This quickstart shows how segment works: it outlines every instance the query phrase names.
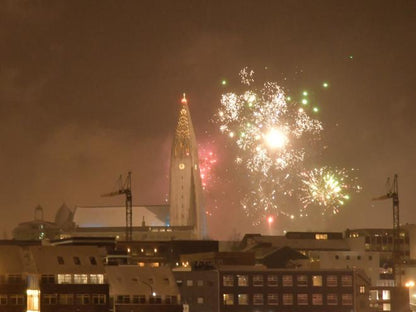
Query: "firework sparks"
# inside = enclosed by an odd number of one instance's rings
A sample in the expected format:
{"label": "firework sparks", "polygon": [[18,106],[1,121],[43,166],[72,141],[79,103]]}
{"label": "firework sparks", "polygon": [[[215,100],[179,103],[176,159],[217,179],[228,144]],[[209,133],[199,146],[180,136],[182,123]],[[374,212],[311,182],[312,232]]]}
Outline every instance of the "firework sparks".
{"label": "firework sparks", "polygon": [[212,150],[200,147],[199,149],[199,153],[200,173],[202,186],[204,190],[208,188],[213,178],[212,177],[212,171],[214,167],[217,162],[217,159],[215,154]]}
{"label": "firework sparks", "polygon": [[322,209],[321,213],[324,214],[331,211],[334,214],[338,213],[341,207],[350,199],[351,193],[358,192],[362,189],[357,183],[357,178],[353,176],[354,170],[340,169],[332,169],[326,166],[321,168],[316,168],[310,171],[301,173],[300,176],[302,183],[303,194],[301,198],[305,210],[312,206],[318,206]]}
{"label": "firework sparks", "polygon": [[[248,90],[239,95],[235,93],[227,93],[222,96],[221,105],[216,117],[219,124],[220,131],[233,139],[242,153],[237,156],[236,162],[245,164],[251,172],[260,172],[267,176],[271,170],[282,170],[303,160],[305,155],[305,150],[302,146],[301,140],[308,135],[318,135],[323,128],[321,122],[310,117],[297,103],[287,100],[284,89],[273,82],[266,82],[260,90]],[[254,72],[245,68],[239,73],[243,84],[249,86],[254,82],[253,76]]]}

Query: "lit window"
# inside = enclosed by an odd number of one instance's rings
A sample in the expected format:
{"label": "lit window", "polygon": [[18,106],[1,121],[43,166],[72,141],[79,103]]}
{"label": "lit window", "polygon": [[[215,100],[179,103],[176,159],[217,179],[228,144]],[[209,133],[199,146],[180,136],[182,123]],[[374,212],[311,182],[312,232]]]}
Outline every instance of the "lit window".
{"label": "lit window", "polygon": [[293,285],[293,279],[292,275],[283,275],[282,278],[282,286],[287,287],[292,287]]}
{"label": "lit window", "polygon": [[391,304],[389,303],[383,303],[383,311],[391,311]]}
{"label": "lit window", "polygon": [[254,294],[253,297],[253,305],[263,305],[264,303],[264,298],[263,294],[259,293],[261,294]]}
{"label": "lit window", "polygon": [[238,286],[242,287],[247,286],[248,286],[248,275],[237,275]]}
{"label": "lit window", "polygon": [[352,305],[353,301],[352,294],[342,294],[342,305],[344,306],[348,305],[348,306]]}
{"label": "lit window", "polygon": [[307,287],[308,285],[308,279],[307,275],[297,275],[297,286],[300,287]]}
{"label": "lit window", "polygon": [[248,305],[248,294],[238,294],[238,304],[241,305]]}
{"label": "lit window", "polygon": [[285,305],[293,305],[293,294],[284,293],[282,296],[282,304]]}
{"label": "lit window", "polygon": [[193,286],[193,280],[187,280],[186,283],[187,286],[189,287]]}
{"label": "lit window", "polygon": [[322,276],[320,275],[313,275],[312,278],[312,285],[315,287],[322,287]]}
{"label": "lit window", "polygon": [[104,275],[102,274],[90,274],[90,283],[93,284],[104,284]]}
{"label": "lit window", "polygon": [[204,298],[202,297],[198,297],[197,300],[198,305],[199,304],[203,304],[204,302]]}
{"label": "lit window", "polygon": [[382,290],[382,300],[389,300],[391,299],[390,294],[390,290]]}
{"label": "lit window", "polygon": [[328,275],[326,279],[327,283],[327,287],[337,287],[338,285],[338,279],[337,275]]}
{"label": "lit window", "polygon": [[58,280],[58,284],[71,284],[72,282],[72,275],[70,274],[58,274],[57,276]]}
{"label": "lit window", "polygon": [[201,287],[202,286],[204,285],[204,281],[202,280],[198,280],[197,282],[197,286]]}
{"label": "lit window", "polygon": [[359,290],[360,294],[364,294],[365,292],[365,286],[360,286]]}
{"label": "lit window", "polygon": [[300,305],[308,305],[308,294],[300,293],[298,294],[297,295],[297,304]]}
{"label": "lit window", "polygon": [[223,286],[234,286],[234,284],[233,275],[228,275],[228,274],[223,276]]}
{"label": "lit window", "polygon": [[328,235],[326,234],[315,234],[315,239],[318,240],[326,240],[328,239]]}
{"label": "lit window", "polygon": [[351,287],[352,285],[352,275],[343,275],[341,278],[341,285],[344,287]]}
{"label": "lit window", "polygon": [[39,305],[40,297],[40,291],[38,290],[34,290],[28,289],[27,292],[27,311],[32,311],[32,312],[41,310],[40,309]]}
{"label": "lit window", "polygon": [[264,285],[263,280],[263,275],[255,274],[257,275],[253,275],[253,286],[258,287],[259,287]]}
{"label": "lit window", "polygon": [[234,298],[233,294],[223,294],[223,301],[224,305],[233,305],[234,303]]}
{"label": "lit window", "polygon": [[267,296],[267,304],[270,305],[278,305],[279,303],[279,298],[277,293],[269,293]]}
{"label": "lit window", "polygon": [[88,275],[86,274],[74,274],[74,284],[88,284]]}
{"label": "lit window", "polygon": [[267,285],[271,287],[275,287],[278,286],[278,275],[268,275],[267,278]]}
{"label": "lit window", "polygon": [[322,294],[312,294],[312,305],[322,305],[323,303],[323,298]]}
{"label": "lit window", "polygon": [[328,294],[327,297],[327,305],[338,305],[338,295],[336,294]]}

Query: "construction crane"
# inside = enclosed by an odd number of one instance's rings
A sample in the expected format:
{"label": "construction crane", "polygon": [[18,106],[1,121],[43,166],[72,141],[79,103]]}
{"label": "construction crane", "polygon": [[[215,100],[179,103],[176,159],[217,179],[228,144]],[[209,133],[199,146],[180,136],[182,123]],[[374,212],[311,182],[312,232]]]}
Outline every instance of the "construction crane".
{"label": "construction crane", "polygon": [[392,199],[393,203],[393,273],[395,281],[395,286],[400,287],[401,285],[401,266],[402,258],[401,260],[400,241],[400,230],[399,207],[398,182],[398,176],[396,173],[392,184],[390,184],[390,177],[387,181],[387,184],[390,188],[387,193],[388,194],[372,199],[375,200],[379,200]]}
{"label": "construction crane", "polygon": [[131,241],[132,239],[132,202],[131,181],[131,172],[128,172],[128,175],[124,182],[123,182],[121,174],[118,180],[118,190],[108,193],[102,195],[100,196],[107,197],[108,197],[120,195],[124,194],[126,199],[125,198],[126,216],[126,232],[125,237],[126,241]]}

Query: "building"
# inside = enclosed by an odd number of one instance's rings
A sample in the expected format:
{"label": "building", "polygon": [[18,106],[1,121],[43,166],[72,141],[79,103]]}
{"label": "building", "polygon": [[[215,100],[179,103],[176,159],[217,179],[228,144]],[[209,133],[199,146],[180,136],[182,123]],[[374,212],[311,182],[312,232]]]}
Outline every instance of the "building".
{"label": "building", "polygon": [[120,265],[118,266],[106,266],[106,271],[109,281],[112,306],[114,312],[144,312],[149,311],[172,312],[181,312],[182,308],[180,294],[175,280],[171,271],[168,267],[151,268],[149,267],[140,267],[136,265]]}
{"label": "building", "polygon": [[206,237],[205,212],[203,202],[202,187],[198,156],[198,148],[187,100],[184,95],[181,104],[178,121],[172,146],[170,170],[170,191],[169,195],[170,207],[170,226],[190,226],[194,227],[194,234],[196,239],[202,239]]}

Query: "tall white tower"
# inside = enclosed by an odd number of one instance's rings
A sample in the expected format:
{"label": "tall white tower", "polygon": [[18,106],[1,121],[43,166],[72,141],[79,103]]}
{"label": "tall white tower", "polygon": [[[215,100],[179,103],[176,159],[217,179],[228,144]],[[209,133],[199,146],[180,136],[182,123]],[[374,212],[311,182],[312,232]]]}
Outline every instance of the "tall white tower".
{"label": "tall white tower", "polygon": [[205,220],[205,211],[203,203],[202,192],[198,155],[198,148],[187,101],[184,93],[181,104],[178,121],[172,146],[170,169],[170,226],[193,226],[195,238],[202,239],[206,237]]}

